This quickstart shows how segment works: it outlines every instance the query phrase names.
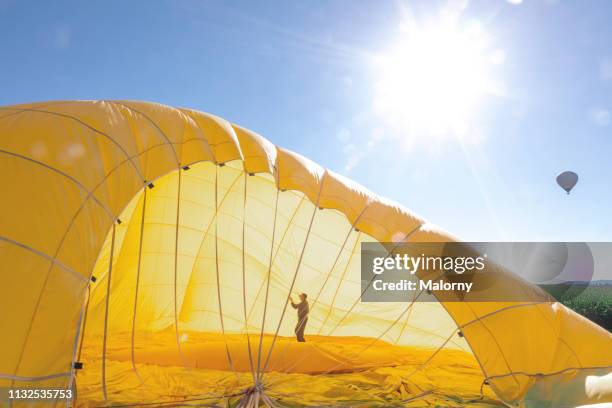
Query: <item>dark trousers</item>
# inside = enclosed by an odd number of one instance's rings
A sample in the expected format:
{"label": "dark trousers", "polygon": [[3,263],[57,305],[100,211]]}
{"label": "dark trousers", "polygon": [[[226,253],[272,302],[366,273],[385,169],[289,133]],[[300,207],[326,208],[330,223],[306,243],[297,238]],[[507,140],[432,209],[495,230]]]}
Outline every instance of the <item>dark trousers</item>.
{"label": "dark trousers", "polygon": [[305,342],[304,335],[306,324],[308,320],[308,318],[303,318],[305,319],[300,320],[296,326],[295,327],[295,331],[294,329],[296,336],[298,342]]}

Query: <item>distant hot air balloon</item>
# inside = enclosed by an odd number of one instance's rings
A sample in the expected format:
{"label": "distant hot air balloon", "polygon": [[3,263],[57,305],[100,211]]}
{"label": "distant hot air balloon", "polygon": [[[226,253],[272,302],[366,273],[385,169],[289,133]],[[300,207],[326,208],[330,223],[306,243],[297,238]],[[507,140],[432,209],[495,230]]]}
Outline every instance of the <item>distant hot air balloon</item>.
{"label": "distant hot air balloon", "polygon": [[560,187],[562,188],[569,194],[570,192],[577,183],[579,178],[575,172],[569,171],[564,171],[557,176],[556,180]]}

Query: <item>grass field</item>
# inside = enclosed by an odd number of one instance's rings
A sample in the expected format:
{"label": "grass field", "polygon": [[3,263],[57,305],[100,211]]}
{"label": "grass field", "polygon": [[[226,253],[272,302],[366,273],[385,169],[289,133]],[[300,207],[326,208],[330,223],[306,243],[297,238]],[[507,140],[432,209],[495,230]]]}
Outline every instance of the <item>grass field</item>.
{"label": "grass field", "polygon": [[612,331],[612,285],[607,284],[595,285],[591,285],[576,283],[569,285],[547,285],[543,288],[554,296],[555,298],[568,307],[591,320],[610,331]]}

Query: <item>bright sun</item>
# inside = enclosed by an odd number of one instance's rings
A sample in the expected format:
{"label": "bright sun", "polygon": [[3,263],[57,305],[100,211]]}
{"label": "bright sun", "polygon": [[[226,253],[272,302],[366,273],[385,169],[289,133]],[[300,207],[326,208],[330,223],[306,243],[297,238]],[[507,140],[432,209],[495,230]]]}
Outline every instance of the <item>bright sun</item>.
{"label": "bright sun", "polygon": [[375,106],[378,111],[408,130],[438,134],[461,134],[466,132],[485,94],[495,93],[494,83],[490,77],[490,66],[503,62],[503,52],[499,51],[492,53],[488,51],[486,38],[478,25],[461,29],[454,24],[437,24],[427,28],[412,26],[404,31],[401,40],[383,55],[376,58],[376,85]]}

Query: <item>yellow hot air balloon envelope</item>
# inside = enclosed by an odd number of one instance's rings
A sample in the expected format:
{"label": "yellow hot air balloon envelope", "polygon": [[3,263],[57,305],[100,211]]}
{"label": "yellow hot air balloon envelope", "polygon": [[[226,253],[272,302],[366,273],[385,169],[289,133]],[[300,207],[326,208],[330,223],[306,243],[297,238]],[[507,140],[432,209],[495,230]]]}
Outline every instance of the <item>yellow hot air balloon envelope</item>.
{"label": "yellow hot air balloon envelope", "polygon": [[[400,205],[383,198],[297,154],[275,146],[260,135],[204,112],[135,101],[59,101],[0,107],[0,261],[0,388],[73,389],[77,406],[124,406],[180,404],[267,406],[572,406],[609,400],[612,365],[612,336],[605,330],[559,304],[537,297],[528,302],[360,303],[360,244],[364,242],[449,242],[455,238],[432,227]],[[303,344],[294,340],[296,313],[287,296],[306,292],[310,308]],[[47,401],[16,401],[13,406],[49,406]],[[530,285],[512,275],[502,277],[513,287]]]}

